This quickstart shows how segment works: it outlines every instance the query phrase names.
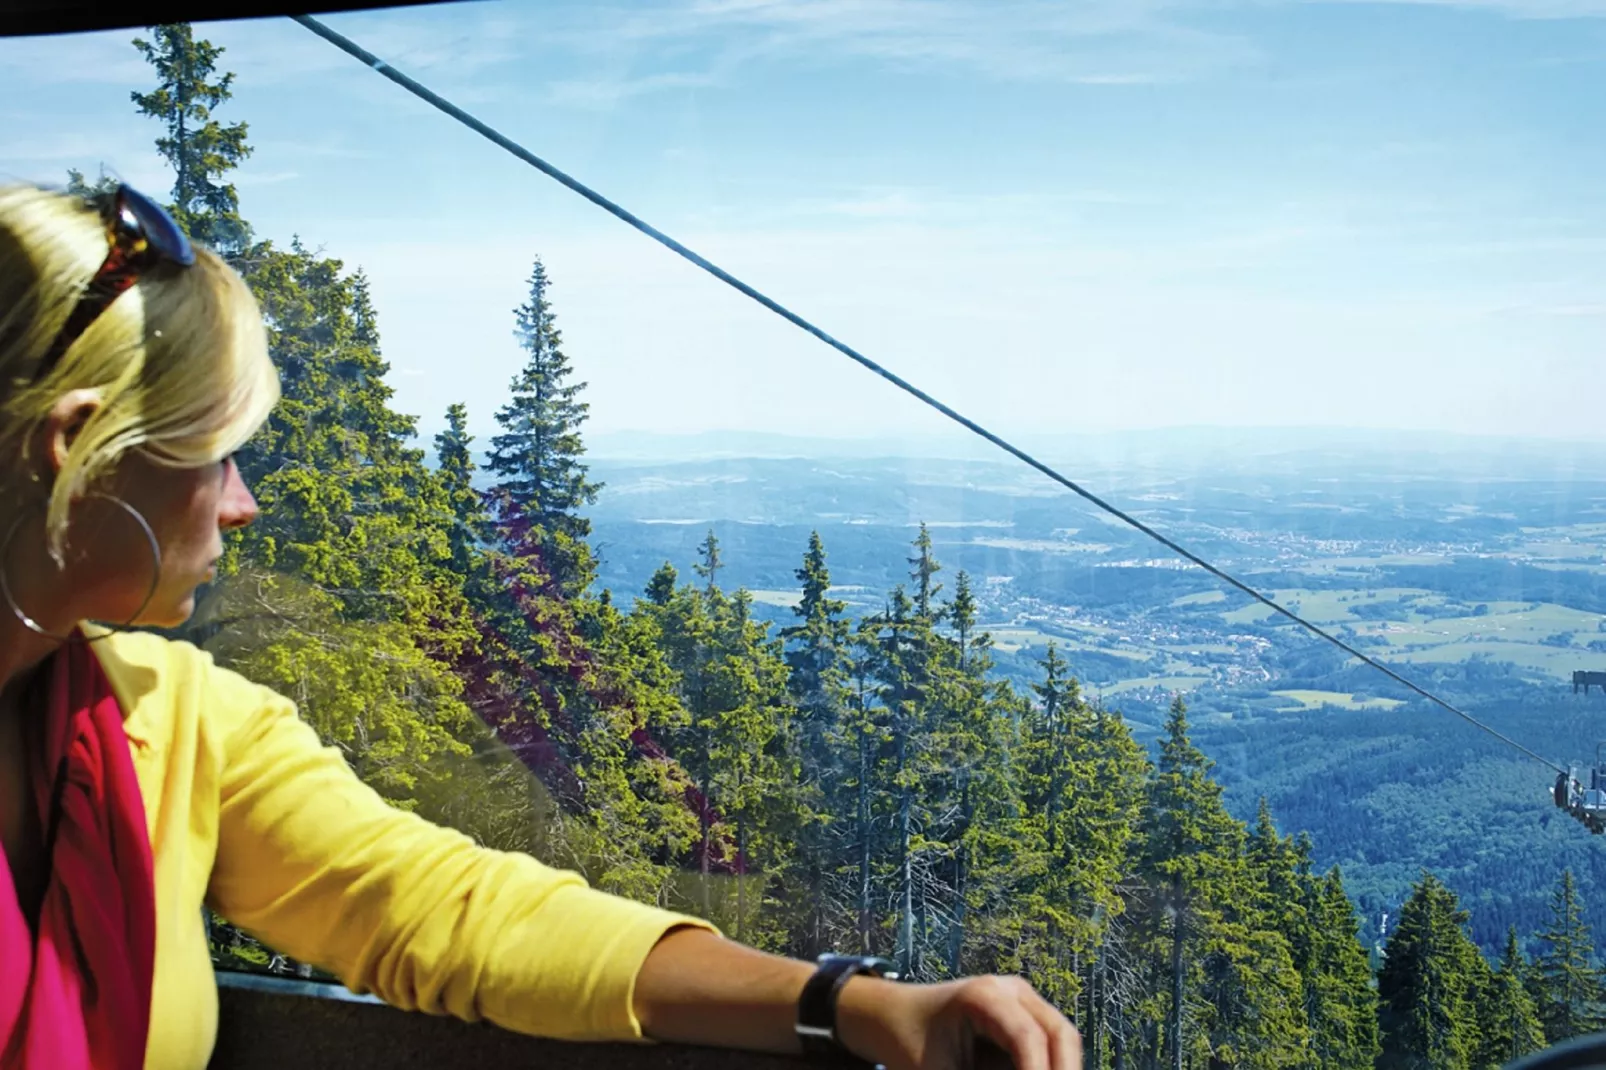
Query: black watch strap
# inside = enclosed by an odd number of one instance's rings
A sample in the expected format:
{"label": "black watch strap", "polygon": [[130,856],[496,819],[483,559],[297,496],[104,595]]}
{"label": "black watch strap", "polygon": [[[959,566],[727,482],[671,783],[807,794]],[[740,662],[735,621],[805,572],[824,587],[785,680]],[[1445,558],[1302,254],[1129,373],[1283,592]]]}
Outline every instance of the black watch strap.
{"label": "black watch strap", "polygon": [[806,1055],[840,1058],[848,1053],[837,1035],[837,1002],[842,989],[852,977],[866,974],[894,979],[896,975],[889,972],[893,964],[887,960],[870,957],[827,954],[820,957],[817,970],[805,985],[799,998],[795,1030]]}

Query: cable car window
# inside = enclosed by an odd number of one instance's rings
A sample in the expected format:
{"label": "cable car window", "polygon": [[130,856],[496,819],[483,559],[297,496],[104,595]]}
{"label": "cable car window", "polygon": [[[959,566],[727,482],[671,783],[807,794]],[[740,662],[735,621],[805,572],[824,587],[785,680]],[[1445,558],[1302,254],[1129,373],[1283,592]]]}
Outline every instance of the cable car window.
{"label": "cable car window", "polygon": [[[1589,934],[1604,924],[1600,739],[1606,735],[1606,457],[1596,400],[1605,391],[1600,123],[1602,10],[1539,3],[1054,6],[1025,3],[662,3],[457,4],[0,41],[0,100],[37,102],[7,115],[0,174],[89,193],[123,182],[158,195],[186,231],[238,269],[264,311],[284,399],[236,460],[260,505],[177,635],[280,693],[385,799],[500,848],[530,852],[611,891],[703,916],[742,941],[804,957],[839,948],[886,956],[912,979],[1021,972],[1076,1020],[1094,1066],[1173,1053],[1329,1051],[1333,1065],[1443,1054],[1405,1025],[1429,983],[1405,948],[1451,963],[1456,1046],[1498,1063],[1590,1029],[1606,990],[1579,1001],[1557,979],[1597,975]],[[223,967],[316,974],[214,918],[213,960]]]}

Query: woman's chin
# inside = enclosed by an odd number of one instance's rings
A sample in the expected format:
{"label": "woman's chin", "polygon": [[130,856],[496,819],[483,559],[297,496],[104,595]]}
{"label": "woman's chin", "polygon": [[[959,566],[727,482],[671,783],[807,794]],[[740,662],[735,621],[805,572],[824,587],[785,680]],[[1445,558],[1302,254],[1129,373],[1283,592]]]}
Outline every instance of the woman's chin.
{"label": "woman's chin", "polygon": [[163,629],[176,628],[186,623],[193,616],[196,606],[195,594],[191,593],[179,600],[165,605],[147,607],[134,622],[136,626]]}

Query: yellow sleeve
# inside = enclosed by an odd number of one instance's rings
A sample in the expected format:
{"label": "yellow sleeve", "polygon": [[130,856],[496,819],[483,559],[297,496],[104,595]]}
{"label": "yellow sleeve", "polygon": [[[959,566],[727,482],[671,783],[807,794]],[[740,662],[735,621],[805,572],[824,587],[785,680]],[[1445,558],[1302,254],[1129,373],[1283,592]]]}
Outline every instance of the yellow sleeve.
{"label": "yellow sleeve", "polygon": [[332,971],[356,992],[371,992],[396,1007],[489,1022],[528,1034],[575,1040],[639,1039],[642,1031],[633,1011],[633,985],[642,963],[663,934],[680,925],[711,925],[590,889],[579,875],[547,867],[529,856],[484,849],[464,835],[392,807],[356,777],[337,750],[324,747],[286,699],[206,660],[208,717],[217,714],[224,734],[218,851],[207,900],[221,915],[283,953]]}

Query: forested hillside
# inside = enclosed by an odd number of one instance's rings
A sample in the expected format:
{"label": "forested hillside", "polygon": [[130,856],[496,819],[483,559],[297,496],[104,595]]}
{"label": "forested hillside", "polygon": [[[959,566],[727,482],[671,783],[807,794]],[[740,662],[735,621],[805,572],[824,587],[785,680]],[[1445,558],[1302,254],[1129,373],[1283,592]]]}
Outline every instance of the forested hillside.
{"label": "forested hillside", "polygon": [[[1510,923],[1529,933],[1542,924],[1554,875],[1571,865],[1588,888],[1606,873],[1588,835],[1547,803],[1553,773],[1191,569],[1158,558],[1137,534],[1103,524],[1073,496],[1048,497],[1024,466],[887,457],[804,456],[794,458],[602,459],[595,468],[610,485],[593,512],[606,582],[619,590],[641,585],[660,558],[689,559],[711,527],[729,551],[729,575],[754,589],[760,611],[781,622],[790,612],[789,561],[815,527],[831,545],[838,594],[855,615],[871,613],[923,517],[943,560],[976,576],[983,625],[994,636],[996,671],[1026,688],[1049,640],[1060,645],[1089,694],[1121,709],[1141,741],[1157,740],[1172,695],[1186,693],[1199,743],[1217,760],[1231,813],[1248,820],[1264,795],[1289,827],[1312,832],[1319,866],[1342,865],[1371,939],[1384,912],[1397,913],[1422,867],[1432,868],[1472,909],[1472,931],[1487,955],[1499,955]],[[1606,731],[1606,694],[1573,694],[1571,672],[1606,667],[1606,635],[1599,609],[1606,460],[1518,451],[1493,459],[1463,445],[1454,454],[1386,453],[1363,442],[1312,451],[1287,434],[1280,448],[1194,475],[1119,466],[1101,473],[1124,505],[1468,710],[1556,762],[1586,764]],[[1586,896],[1586,914],[1595,928],[1606,923],[1606,901]]]}
{"label": "forested hillside", "polygon": [[[735,938],[803,957],[832,948],[889,955],[911,980],[987,971],[1021,972],[1078,1021],[1092,1067],[1486,1066],[1596,1024],[1600,994],[1577,886],[1560,873],[1552,919],[1529,957],[1515,944],[1492,966],[1471,941],[1455,894],[1423,875],[1380,956],[1364,942],[1341,867],[1315,864],[1320,849],[1263,803],[1249,822],[1232,816],[1232,783],[1199,747],[1185,701],[1174,696],[1141,739],[1111,699],[1091,701],[1078,680],[1080,651],[1049,640],[999,672],[1000,644],[983,623],[979,574],[943,561],[930,527],[914,526],[852,613],[833,582],[833,548],[819,533],[799,530],[785,601],[760,614],[755,591],[729,580],[738,547],[708,531],[629,590],[600,582],[589,514],[605,490],[584,461],[585,388],[563,346],[545,267],[533,248],[526,300],[509,318],[526,355],[486,444],[470,435],[475,415],[453,404],[427,464],[411,418],[392,409],[380,333],[363,273],[302,243],[257,236],[242,215],[228,174],[250,150],[247,125],[218,118],[230,95],[218,52],[182,25],[157,27],[141,45],[158,83],[134,102],[166,130],[157,147],[174,167],[173,208],[192,233],[234,260],[265,308],[285,399],[238,461],[262,504],[261,521],[232,540],[225,568],[182,637],[295,699],[304,718],[385,798],[503,849],[529,851],[610,891],[710,917]],[[298,969],[220,921],[213,946],[219,964]],[[1253,747],[1270,764],[1297,746],[1271,735]]]}

